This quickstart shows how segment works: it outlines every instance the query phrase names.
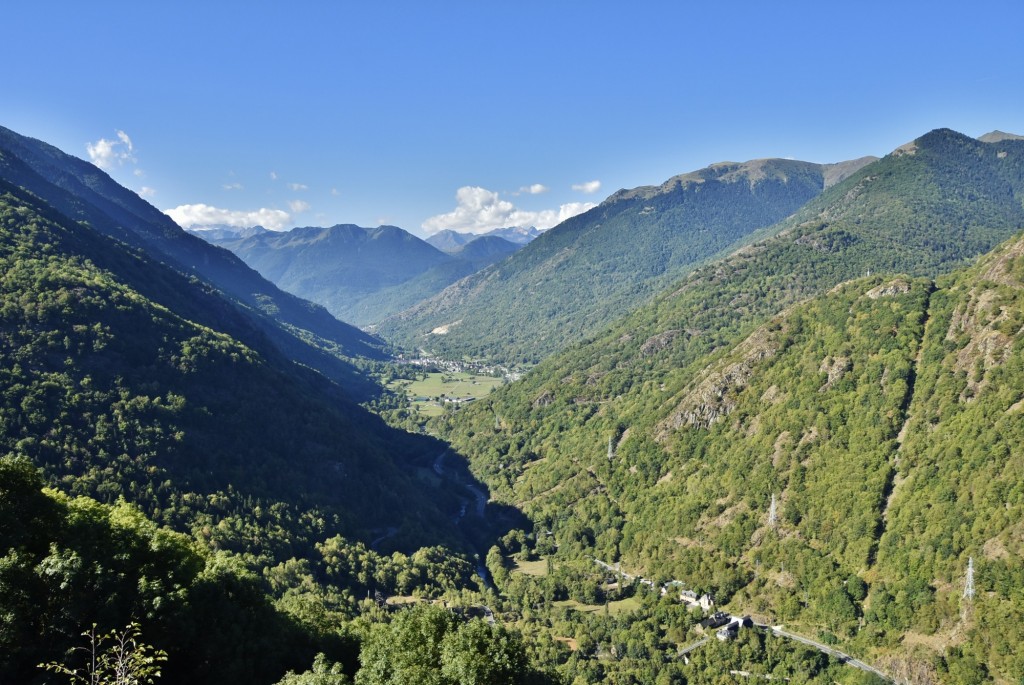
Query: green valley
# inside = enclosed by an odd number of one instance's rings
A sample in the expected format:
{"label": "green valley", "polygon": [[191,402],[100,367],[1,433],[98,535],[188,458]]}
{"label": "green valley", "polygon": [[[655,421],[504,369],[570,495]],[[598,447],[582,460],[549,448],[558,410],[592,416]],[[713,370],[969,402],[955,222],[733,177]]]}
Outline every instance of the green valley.
{"label": "green valley", "polygon": [[[717,167],[611,197],[605,204],[550,230],[433,303],[380,328],[396,342],[439,348],[455,357],[388,357],[389,343],[330,319],[322,309],[282,293],[221,250],[196,244],[92,172],[40,143],[5,134],[0,194],[0,682],[47,683],[90,667],[79,651],[92,635],[137,635],[165,682],[341,683],[714,684],[760,679],[849,684],[1018,682],[1024,675],[1024,489],[1024,140],[1000,134],[984,142],[940,128],[881,158],[834,167],[779,160]],[[539,363],[514,381],[473,356]]]}

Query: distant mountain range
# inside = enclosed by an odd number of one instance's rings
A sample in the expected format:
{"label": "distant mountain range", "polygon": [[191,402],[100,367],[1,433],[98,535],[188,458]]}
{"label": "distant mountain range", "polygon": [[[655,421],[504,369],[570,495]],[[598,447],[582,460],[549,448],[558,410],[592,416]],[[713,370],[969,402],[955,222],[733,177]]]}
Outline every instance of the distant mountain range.
{"label": "distant mountain range", "polygon": [[[0,682],[45,683],[39,664],[74,652],[84,625],[120,626],[142,620],[148,638],[172,654],[165,672],[170,683],[276,682],[287,669],[305,668],[318,650],[337,649],[337,640],[292,619],[264,594],[270,589],[252,570],[321,557],[318,548],[368,560],[383,558],[367,550],[374,539],[410,551],[446,544],[444,557],[471,568],[454,550],[466,548],[464,533],[451,524],[466,490],[436,477],[428,484],[419,479],[445,447],[434,439],[393,428],[351,398],[380,398],[382,391],[368,373],[383,357],[375,339],[336,320],[320,307],[283,293],[228,252],[188,235],[93,166],[6,131],[0,137],[0,601]],[[348,356],[364,348],[373,358]],[[218,658],[205,651],[219,642]],[[69,562],[52,573],[57,558]]]}
{"label": "distant mountain range", "polygon": [[[301,512],[317,505],[330,511],[336,532],[364,533],[390,517],[400,527],[401,504],[421,497],[406,471],[410,459],[430,456],[437,443],[389,427],[353,400],[380,396],[380,388],[365,371],[384,356],[376,339],[333,318],[324,309],[281,291],[227,251],[193,237],[95,167],[42,143],[0,128],[0,259],[3,263],[0,360],[0,453],[22,454],[76,492],[107,499],[132,490],[138,503],[158,510],[171,482],[175,493],[209,494],[243,487],[251,510],[261,498]],[[418,532],[431,516],[436,524],[447,519],[427,500],[414,513]],[[383,486],[398,497],[386,506],[383,494],[362,502],[361,497]],[[51,340],[61,340],[61,355],[52,352]]]}
{"label": "distant mountain range", "polygon": [[279,233],[258,228],[241,230],[212,227],[191,231],[212,243],[227,248],[282,289],[323,305],[339,319],[361,326],[371,325],[436,293],[452,283],[506,257],[517,249],[518,245],[496,235],[470,236],[455,234],[460,242],[450,236],[451,249],[444,251],[394,225],[365,228],[353,225],[337,225],[328,228],[306,227]]}
{"label": "distant mountain range", "polygon": [[458,232],[451,230],[443,230],[426,238],[426,242],[445,252],[451,253],[463,246],[482,237],[498,237],[518,245],[525,245],[540,235],[541,231],[533,227],[508,227],[494,229],[479,234]]}
{"label": "distant mountain range", "polygon": [[[514,361],[542,360],[518,380],[427,422],[369,377],[408,378],[410,369],[388,364],[383,343],[274,285],[227,251],[190,236],[99,170],[38,141],[0,129],[0,607],[0,681],[43,682],[38,664],[67,657],[83,627],[143,622],[147,641],[168,652],[167,682],[297,682],[321,676],[338,681],[373,679],[427,640],[447,668],[480,663],[497,643],[521,645],[513,621],[541,647],[529,653],[552,678],[508,677],[509,682],[722,682],[733,667],[777,679],[876,682],[812,651],[754,632],[704,646],[681,660],[678,647],[698,642],[693,614],[676,596],[608,580],[613,568],[713,596],[721,608],[799,633],[867,660],[900,683],[1020,682],[1024,676],[1024,181],[1024,138],[996,131],[977,140],[948,129],[933,130],[886,155],[827,166],[784,159],[722,164],[610,196],[602,205],[542,234],[521,249],[497,235],[478,237],[445,253],[395,227],[300,228],[287,233],[210,226],[208,237],[245,245],[274,277],[349,288],[353,313],[415,305],[380,328],[411,345]],[[390,614],[383,598],[410,595],[485,606],[457,641],[435,639],[456,614],[428,606]],[[303,676],[283,676],[320,652],[342,662]],[[358,396],[411,432],[391,427],[352,398]],[[457,277],[427,304],[414,298]],[[448,675],[432,662],[416,673]]]}

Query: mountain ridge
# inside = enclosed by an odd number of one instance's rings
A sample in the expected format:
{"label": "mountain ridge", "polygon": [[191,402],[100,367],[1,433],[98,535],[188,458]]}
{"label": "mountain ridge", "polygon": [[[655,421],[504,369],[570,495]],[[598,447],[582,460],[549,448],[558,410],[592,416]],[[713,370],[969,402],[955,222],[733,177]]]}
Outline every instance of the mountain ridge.
{"label": "mountain ridge", "polygon": [[359,396],[373,395],[376,391],[353,362],[360,358],[381,360],[387,357],[384,342],[332,317],[324,308],[286,293],[265,279],[232,254],[184,231],[167,216],[135,194],[119,185],[102,170],[41,141],[28,138],[0,126],[0,161],[4,178],[16,185],[27,189],[70,218],[88,223],[93,229],[144,251],[184,272],[205,280],[224,293],[283,351],[297,362],[313,367]]}
{"label": "mountain ridge", "polygon": [[824,189],[824,175],[821,165],[789,160],[764,160],[743,165],[729,164],[692,173],[697,176],[675,177],[660,186],[618,192],[599,206],[551,228],[508,259],[455,284],[430,299],[382,322],[375,330],[385,338],[408,347],[423,347],[442,356],[487,358],[508,363],[534,363],[544,355],[591,334],[697,264],[727,250],[734,242],[789,215]]}

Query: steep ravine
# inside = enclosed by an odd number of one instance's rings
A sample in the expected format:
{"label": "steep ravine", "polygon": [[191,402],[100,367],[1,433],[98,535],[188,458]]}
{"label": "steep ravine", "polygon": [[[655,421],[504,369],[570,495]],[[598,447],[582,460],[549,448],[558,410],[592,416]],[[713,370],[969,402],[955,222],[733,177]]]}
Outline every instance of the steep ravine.
{"label": "steep ravine", "polygon": [[912,418],[911,410],[917,385],[918,373],[922,363],[924,347],[924,341],[927,337],[932,319],[931,314],[932,296],[936,287],[933,280],[931,286],[927,291],[923,309],[924,319],[921,329],[921,336],[917,341],[917,348],[913,364],[907,379],[908,386],[901,408],[903,423],[896,437],[897,447],[892,458],[883,491],[878,521],[875,527],[874,539],[868,553],[868,570],[876,565],[879,544],[888,524],[888,513],[896,490],[906,479],[899,474],[900,455],[905,437]]}

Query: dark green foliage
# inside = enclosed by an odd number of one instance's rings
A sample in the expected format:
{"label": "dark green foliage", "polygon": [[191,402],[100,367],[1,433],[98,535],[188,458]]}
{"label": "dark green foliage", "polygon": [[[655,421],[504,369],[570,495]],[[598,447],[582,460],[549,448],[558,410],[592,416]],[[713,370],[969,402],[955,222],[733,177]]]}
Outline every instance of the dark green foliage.
{"label": "dark green foliage", "polygon": [[317,649],[330,651],[336,657],[354,658],[354,644],[339,637],[319,636],[274,608],[251,575],[225,557],[207,553],[185,536],[150,523],[134,508],[121,501],[111,508],[85,498],[72,499],[41,491],[42,479],[26,460],[0,456],[0,521],[19,520],[18,533],[0,532],[0,653],[0,682],[41,683],[47,679],[36,664],[54,662],[76,669],[82,629],[89,626],[121,626],[135,620],[143,625],[144,641],[168,653],[163,680],[176,683],[270,682],[286,670],[308,662]]}
{"label": "dark green foliage", "polygon": [[[438,544],[462,545],[462,534],[450,524],[463,487],[419,478],[443,447],[436,440],[395,431],[351,401],[331,382],[288,361],[227,302],[199,282],[68,219],[22,189],[0,182],[0,455],[4,455],[0,475],[0,681],[31,682],[42,677],[38,662],[60,662],[83,628],[96,623],[102,630],[138,619],[148,640],[170,655],[164,674],[167,682],[270,682],[308,665],[318,650],[356,670],[356,644],[345,625],[356,614],[375,612],[375,604],[358,602],[367,592],[437,595],[470,586],[474,566],[466,557]],[[39,493],[40,479],[29,463],[42,467],[46,480],[67,492],[117,504],[113,509],[85,497],[68,500]],[[414,553],[384,555],[351,540],[357,535]],[[129,499],[154,519],[194,535],[194,540],[153,525],[121,498]],[[218,326],[254,343],[251,347]]]}
{"label": "dark green foliage", "polygon": [[[1024,142],[981,143],[941,130],[852,176],[730,258],[710,265],[593,340],[538,366],[525,380],[436,421],[490,487],[489,513],[509,524],[518,505],[532,517],[532,530],[471,526],[496,587],[473,590],[476,559],[450,550],[471,534],[451,522],[467,492],[430,468],[440,442],[389,430],[315,373],[298,371],[247,317],[209,288],[70,220],[21,188],[0,185],[0,455],[0,530],[0,682],[34,682],[46,677],[34,664],[64,660],[84,628],[142,624],[146,641],[168,652],[166,679],[172,682],[272,682],[293,671],[285,682],[543,682],[555,673],[567,682],[732,683],[731,670],[798,681],[865,683],[873,679],[817,652],[749,629],[728,644],[712,640],[683,663],[675,649],[696,640],[696,618],[669,589],[664,596],[595,564],[594,556],[661,583],[674,579],[725,604],[866,658],[897,677],[963,683],[1024,678],[1024,565],[1024,454],[1024,238],[1010,242],[968,269],[941,276],[1021,225]],[[391,614],[383,598],[399,593],[487,607],[495,626],[427,605]],[[974,559],[976,593],[972,603],[961,598],[967,558]],[[41,491],[43,481],[71,494]],[[767,520],[774,495],[778,520]]]}
{"label": "dark green foliage", "polygon": [[[0,201],[0,451],[27,455],[66,491],[108,501],[127,496],[159,521],[195,531],[214,546],[251,554],[264,562],[313,552],[313,542],[338,533],[367,533],[383,523],[401,529],[395,541],[415,548],[417,541],[445,542],[447,538],[428,537],[430,528],[444,528],[450,511],[459,507],[455,495],[439,491],[428,497],[405,469],[412,459],[431,460],[438,443],[389,429],[367,411],[341,398],[328,382],[311,374],[299,373],[270,349],[266,358],[228,336],[184,319],[157,301],[176,305],[196,290],[187,281],[80,226],[71,225],[12,188]],[[151,297],[144,297],[133,285],[138,281]],[[139,272],[149,272],[153,277],[143,282]],[[200,289],[194,296],[201,303],[206,296]]]}

